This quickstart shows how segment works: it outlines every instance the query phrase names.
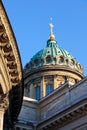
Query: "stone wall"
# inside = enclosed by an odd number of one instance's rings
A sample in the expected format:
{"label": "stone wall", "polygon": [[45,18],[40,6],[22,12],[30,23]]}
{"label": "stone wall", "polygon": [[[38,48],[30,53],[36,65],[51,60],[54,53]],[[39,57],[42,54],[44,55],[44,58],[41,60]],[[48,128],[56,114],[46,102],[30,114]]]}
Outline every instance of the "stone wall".
{"label": "stone wall", "polygon": [[[33,130],[34,126],[39,124],[40,125],[41,123],[41,126],[36,128],[39,130],[39,128],[41,129],[47,125],[51,123],[50,122],[55,120],[59,118],[64,116],[64,114],[67,115],[69,115],[67,114],[74,111],[74,109],[78,109],[81,105],[82,106],[84,105],[80,103],[82,102],[80,101],[84,101],[82,100],[87,99],[87,77],[85,78],[77,83],[78,84],[73,85],[69,82],[67,82],[56,89],[51,93],[47,96],[43,98],[39,101],[35,100],[30,98],[24,97],[24,99],[21,111],[18,120],[19,118],[19,123],[20,121],[22,125],[19,126],[22,126],[23,124],[23,122],[28,129],[31,126],[33,126],[32,129]],[[62,124],[62,127],[58,127],[52,130],[69,130],[67,129],[71,126],[73,126],[72,129],[79,130],[80,126],[83,130],[87,130],[84,128],[86,128],[85,121],[87,124],[86,119],[87,121],[87,115],[84,114],[78,118],[73,118],[75,119],[70,122],[69,122],[66,124]],[[56,116],[57,114],[57,118],[53,118]],[[63,112],[66,111],[65,113]],[[78,104],[79,102],[79,106]],[[69,129],[71,130],[71,128]],[[86,100],[85,101],[86,103]]]}
{"label": "stone wall", "polygon": [[85,98],[87,98],[87,80],[84,82],[85,79],[81,81],[74,85],[70,87],[70,83],[68,83],[68,82],[61,86],[52,93],[43,99],[39,102],[40,112],[41,110],[40,118],[40,122],[41,122],[48,119],[56,114],[60,113],[61,112],[70,107],[79,102]]}
{"label": "stone wall", "polygon": [[38,105],[37,100],[32,99],[25,97],[24,96],[24,100],[21,111],[19,115],[18,119],[23,121],[26,122],[35,123],[35,125],[38,121],[38,116],[39,114],[38,113],[39,109],[37,103]]}

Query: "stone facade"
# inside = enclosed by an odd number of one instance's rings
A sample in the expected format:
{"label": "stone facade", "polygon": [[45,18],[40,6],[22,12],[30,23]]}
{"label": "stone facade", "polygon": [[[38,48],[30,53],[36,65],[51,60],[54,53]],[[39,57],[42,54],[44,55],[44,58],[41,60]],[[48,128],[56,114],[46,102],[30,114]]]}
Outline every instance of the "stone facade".
{"label": "stone facade", "polygon": [[[25,78],[24,82],[25,84],[24,95],[26,96],[28,95],[28,91],[30,91],[30,96],[31,98],[35,98],[35,87],[37,86],[41,86],[40,96],[42,96],[39,98],[42,98],[46,96],[46,85],[48,84],[52,84],[53,86],[53,88],[54,90],[63,84],[68,81],[72,82],[72,84],[74,84],[78,82],[78,81],[82,79],[83,76],[81,76],[77,73],[79,72],[74,72],[72,68],[71,71],[68,67],[68,70],[66,66],[64,66],[65,71],[64,69],[63,71],[63,65],[61,70],[61,68],[58,67],[60,66],[55,66],[55,67],[51,65],[47,66],[45,66],[41,68],[39,68],[35,70],[33,71],[35,72],[29,73],[27,74],[29,75],[25,75],[24,80]],[[44,69],[44,73],[43,71]]]}
{"label": "stone facade", "polygon": [[16,130],[18,128],[22,130],[25,128],[25,130],[52,130],[86,130],[87,128],[87,77],[84,78],[84,79],[80,81],[76,84],[71,86],[71,82],[67,82],[59,87],[47,96],[43,98],[39,101],[26,97],[24,97],[22,108],[19,116],[18,121],[15,127]]}
{"label": "stone facade", "polygon": [[[10,24],[3,5],[0,0],[0,130],[56,130],[87,130],[87,77],[84,77],[82,65],[76,61],[76,60],[69,52],[58,47],[57,42],[54,35],[52,30],[53,26],[51,22],[50,26],[51,28],[51,33],[47,42],[47,47],[35,54],[32,58],[29,63],[27,63],[24,69],[24,83],[23,85],[22,68],[21,61],[16,41],[15,37]],[[24,86],[24,94],[23,103],[22,105],[23,90]],[[21,112],[20,110],[21,107]],[[3,126],[4,123],[4,128]]]}

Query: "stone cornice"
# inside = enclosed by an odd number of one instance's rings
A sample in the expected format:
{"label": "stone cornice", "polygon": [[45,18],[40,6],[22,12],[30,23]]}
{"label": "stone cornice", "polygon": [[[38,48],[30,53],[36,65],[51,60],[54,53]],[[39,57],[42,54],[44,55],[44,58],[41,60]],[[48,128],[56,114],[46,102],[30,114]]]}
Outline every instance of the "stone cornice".
{"label": "stone cornice", "polygon": [[[11,79],[12,85],[11,83],[9,87],[12,88],[10,87],[14,84],[13,81],[13,75],[14,75],[15,84],[18,84],[19,81],[21,81],[22,77],[22,68],[21,64],[20,60],[21,61],[17,45],[15,37],[13,32],[9,21],[3,6],[0,1],[0,48],[1,48],[0,50],[3,58],[4,58],[3,60],[6,65],[5,67],[6,67],[8,72],[11,71],[10,75],[11,75],[10,77],[12,77],[12,81]],[[11,65],[15,64],[14,65],[12,70]],[[14,68],[17,72],[15,74]],[[15,80],[16,78],[19,80]],[[16,69],[15,67],[16,65]],[[13,73],[12,71],[13,69]],[[9,76],[9,74],[7,75]]]}
{"label": "stone cornice", "polygon": [[1,79],[0,83],[4,94],[9,93],[9,110],[11,113],[6,114],[9,115],[11,119],[9,119],[13,122],[15,121],[20,111],[21,105],[22,105],[23,89],[23,82],[22,65],[21,60],[17,44],[14,34],[7,15],[3,5],[2,1],[0,1],[0,81]]}
{"label": "stone cornice", "polygon": [[57,114],[56,112],[56,115],[51,117],[45,121],[40,122],[37,127],[38,130],[50,130],[57,127],[57,128],[61,128],[59,127],[63,126],[68,123],[74,120],[75,120],[80,117],[86,114],[87,114],[87,98],[85,99],[80,102],[76,104],[71,107],[70,107],[62,112]]}
{"label": "stone cornice", "polygon": [[72,70],[69,66],[61,65],[44,65],[46,66],[39,67],[36,69],[35,67],[35,69],[31,71],[26,74],[24,74],[24,78],[25,78],[35,73],[42,71],[46,71],[49,70],[47,71],[51,70],[56,71],[57,70],[61,70],[59,71],[63,70],[68,71],[74,73],[78,75],[79,75],[82,79],[84,75],[78,71],[72,68]]}
{"label": "stone cornice", "polygon": [[28,74],[24,74],[24,79],[26,80],[28,77],[28,82],[33,80],[33,79],[37,78],[41,77],[40,78],[44,76],[51,75],[64,75],[68,76],[68,75],[74,78],[75,77],[80,80],[81,78],[82,80],[83,76],[80,72],[70,68],[71,67],[66,66],[68,67],[62,65],[62,66],[57,65],[53,66],[54,65],[50,65],[48,66],[38,67],[37,69],[31,70],[33,71],[26,73]]}

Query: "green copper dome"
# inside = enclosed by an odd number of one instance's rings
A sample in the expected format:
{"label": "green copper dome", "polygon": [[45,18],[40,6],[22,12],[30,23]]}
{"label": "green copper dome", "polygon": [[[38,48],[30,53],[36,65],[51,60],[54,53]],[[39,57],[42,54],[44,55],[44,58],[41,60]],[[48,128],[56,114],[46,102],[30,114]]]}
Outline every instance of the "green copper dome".
{"label": "green copper dome", "polygon": [[62,56],[68,58],[74,59],[74,57],[67,51],[63,49],[59,48],[56,40],[52,40],[50,38],[47,42],[47,44],[46,48],[43,49],[38,52],[31,58],[31,62],[35,60],[36,59],[42,59],[48,56],[55,58],[58,56]]}
{"label": "green copper dome", "polygon": [[[30,98],[34,98],[38,100],[42,99],[43,98],[59,87],[61,90],[62,92],[61,85],[63,84],[69,83],[69,88],[83,78],[83,70],[81,64],[77,62],[75,58],[67,51],[63,49],[61,49],[58,45],[54,35],[53,32],[52,27],[53,29],[53,25],[54,24],[50,23],[50,29],[51,27],[49,38],[47,41],[46,47],[43,49],[37,52],[30,60],[26,65],[24,69],[25,88],[25,90],[26,95],[28,95],[27,93],[30,89]],[[39,89],[38,94],[36,90],[37,86]],[[63,89],[65,88],[66,90],[66,85],[64,85],[63,88]],[[50,90],[49,88],[50,86]]]}
{"label": "green copper dome", "polygon": [[31,58],[30,62],[26,64],[25,69],[25,71],[26,73],[33,70],[33,69],[37,69],[39,67],[43,67],[47,65],[50,65],[55,67],[55,65],[58,66],[60,66],[61,69],[63,66],[68,67],[71,69],[71,68],[77,71],[81,71],[79,72],[83,73],[83,70],[81,64],[79,64],[73,56],[67,51],[58,47],[57,40],[56,42],[55,37],[52,31],[53,26],[54,25],[50,24],[51,29],[49,39],[47,42],[46,48],[43,49],[38,52]]}

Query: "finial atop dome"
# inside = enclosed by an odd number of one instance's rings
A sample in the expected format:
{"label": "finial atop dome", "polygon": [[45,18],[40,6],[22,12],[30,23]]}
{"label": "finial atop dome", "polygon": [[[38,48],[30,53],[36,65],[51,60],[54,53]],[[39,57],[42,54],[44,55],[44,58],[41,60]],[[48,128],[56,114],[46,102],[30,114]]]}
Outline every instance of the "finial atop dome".
{"label": "finial atop dome", "polygon": [[53,29],[54,25],[51,23],[49,24],[50,28],[50,34],[53,34]]}
{"label": "finial atop dome", "polygon": [[55,40],[55,37],[53,33],[53,28],[54,26],[52,22],[52,18],[50,18],[51,22],[49,25],[50,27],[50,34],[49,38],[53,40],[54,38]]}

